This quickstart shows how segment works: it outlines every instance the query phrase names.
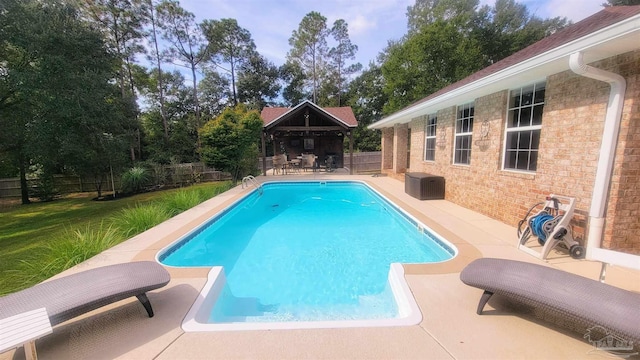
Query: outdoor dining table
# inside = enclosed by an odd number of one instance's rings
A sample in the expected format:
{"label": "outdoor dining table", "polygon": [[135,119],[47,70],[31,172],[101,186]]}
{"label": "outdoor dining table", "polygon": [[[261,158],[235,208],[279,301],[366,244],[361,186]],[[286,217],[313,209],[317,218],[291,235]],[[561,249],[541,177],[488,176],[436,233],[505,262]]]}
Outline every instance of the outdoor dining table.
{"label": "outdoor dining table", "polygon": [[294,159],[293,159],[287,162],[287,164],[285,172],[288,170],[292,172],[296,172],[299,173],[300,171],[301,158],[296,157],[298,158]]}

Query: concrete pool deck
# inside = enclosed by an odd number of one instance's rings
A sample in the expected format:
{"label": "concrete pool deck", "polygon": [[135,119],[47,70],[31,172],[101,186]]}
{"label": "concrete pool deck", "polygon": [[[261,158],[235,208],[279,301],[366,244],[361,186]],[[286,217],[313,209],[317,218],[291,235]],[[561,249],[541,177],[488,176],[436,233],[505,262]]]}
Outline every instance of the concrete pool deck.
{"label": "concrete pool deck", "polygon": [[[553,251],[549,262],[544,262],[516,249],[516,227],[507,225],[444,200],[421,201],[404,194],[404,182],[388,177],[381,177],[303,172],[295,175],[258,177],[258,181],[279,181],[324,179],[363,180],[458,247],[460,255],[449,263],[405,266],[406,278],[422,312],[423,320],[419,325],[402,327],[282,330],[264,330],[186,333],[179,326],[206,281],[209,268],[189,269],[168,268],[172,278],[168,286],[148,294],[156,315],[149,319],[144,309],[135,298],[121,301],[55,327],[54,333],[36,341],[40,359],[347,359],[500,359],[527,358],[534,359],[597,358],[611,355],[598,351],[579,334],[538,318],[535,313],[494,296],[485,309],[485,315],[477,316],[475,310],[482,291],[465,285],[459,279],[459,272],[470,261],[479,257],[498,257],[543,264],[594,279],[598,278],[601,263],[573,259],[561,251]],[[152,260],[160,249],[254,188],[244,189],[237,187],[169,220],[65,272],[61,275],[110,264],[139,260]],[[606,283],[640,293],[640,272],[618,267],[609,267]],[[0,354],[0,359],[24,358],[23,349]]]}

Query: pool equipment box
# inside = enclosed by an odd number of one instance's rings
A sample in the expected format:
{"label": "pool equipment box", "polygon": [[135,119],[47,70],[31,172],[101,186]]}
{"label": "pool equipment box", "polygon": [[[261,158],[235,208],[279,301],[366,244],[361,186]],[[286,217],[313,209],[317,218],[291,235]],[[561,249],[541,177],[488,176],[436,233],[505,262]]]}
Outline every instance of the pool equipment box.
{"label": "pool equipment box", "polygon": [[444,199],[445,197],[445,181],[444,177],[420,172],[411,172],[409,173],[405,173],[405,193],[406,193],[413,197],[421,200]]}

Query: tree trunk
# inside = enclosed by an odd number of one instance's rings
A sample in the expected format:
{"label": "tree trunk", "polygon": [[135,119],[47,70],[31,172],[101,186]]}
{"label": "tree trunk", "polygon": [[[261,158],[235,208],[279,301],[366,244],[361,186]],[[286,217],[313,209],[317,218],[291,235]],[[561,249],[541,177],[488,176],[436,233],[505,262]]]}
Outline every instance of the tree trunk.
{"label": "tree trunk", "polygon": [[231,59],[230,63],[231,67],[231,71],[232,83],[232,87],[233,95],[234,105],[237,105],[238,103],[236,91],[235,79],[234,66],[234,60],[232,56]]}
{"label": "tree trunk", "polygon": [[[192,63],[191,67],[193,79],[193,85],[194,99],[196,111],[196,119],[197,129],[200,129],[201,125],[200,120],[200,109],[197,91],[197,86],[196,75],[195,64]],[[198,155],[200,153],[201,143],[200,137],[198,134],[197,141],[197,151]]]}
{"label": "tree trunk", "polygon": [[[102,176],[98,177],[99,176],[94,176],[94,183],[97,193],[97,197],[100,198],[102,197]],[[97,180],[100,179],[99,181]]]}
{"label": "tree trunk", "polygon": [[152,30],[152,36],[155,49],[156,60],[158,71],[158,86],[160,106],[160,112],[162,120],[164,132],[164,137],[165,145],[168,145],[169,142],[168,125],[165,109],[164,93],[161,66],[161,62],[158,43],[157,38],[156,21],[154,13],[154,8],[152,0],[149,0],[150,11]]}
{"label": "tree trunk", "polygon": [[21,154],[20,153],[19,164],[20,178],[21,192],[21,196],[22,204],[30,204],[29,196],[29,192],[28,185],[26,177],[26,167],[24,161],[23,155]]}
{"label": "tree trunk", "polygon": [[312,56],[313,76],[313,103],[317,105],[317,84],[316,65],[316,58],[315,49],[313,49]]}

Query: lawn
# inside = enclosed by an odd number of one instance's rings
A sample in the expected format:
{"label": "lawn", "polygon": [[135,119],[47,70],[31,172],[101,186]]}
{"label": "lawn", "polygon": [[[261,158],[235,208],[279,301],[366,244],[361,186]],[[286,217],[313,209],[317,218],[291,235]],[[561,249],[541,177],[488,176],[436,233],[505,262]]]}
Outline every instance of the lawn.
{"label": "lawn", "polygon": [[[141,194],[111,201],[91,201],[95,193],[72,194],[56,201],[0,208],[0,295],[10,293],[33,285],[97,253],[108,247],[125,240],[165,219],[231,188],[231,182],[215,182],[195,185],[188,188],[159,191]],[[147,214],[136,216],[150,211],[161,213],[149,220]],[[82,258],[78,260],[78,255],[72,252],[82,252]]]}

